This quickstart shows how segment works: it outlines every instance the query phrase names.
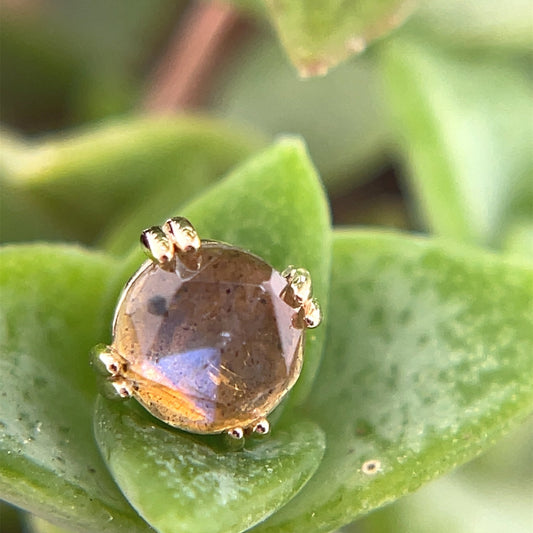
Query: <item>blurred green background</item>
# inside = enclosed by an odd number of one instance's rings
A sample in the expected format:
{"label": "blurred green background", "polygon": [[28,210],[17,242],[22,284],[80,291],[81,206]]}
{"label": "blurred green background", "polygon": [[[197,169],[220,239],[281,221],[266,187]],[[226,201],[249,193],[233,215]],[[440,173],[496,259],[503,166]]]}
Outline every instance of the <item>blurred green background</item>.
{"label": "blurred green background", "polygon": [[[363,54],[345,61],[324,77],[302,80],[288,60],[260,6],[250,2],[237,2],[229,27],[190,91],[191,97],[173,112],[196,113],[230,121],[237,130],[265,140],[287,132],[303,135],[330,195],[334,223],[378,225],[425,232],[533,258],[533,2],[526,0],[464,2],[459,0],[430,0],[422,4],[402,27],[371,45]],[[148,114],[146,102],[151,91],[157,90],[157,67],[164,63],[171,43],[195,29],[190,13],[199,6],[189,1],[137,0],[106,2],[102,0],[4,0],[1,4],[0,119],[5,134],[0,159],[0,172],[7,176],[16,148],[46,139],[57,140],[80,129],[90,129],[109,119]],[[482,457],[411,495],[342,530],[346,532],[426,532],[489,533],[533,531],[533,425],[529,423]],[[33,206],[17,202],[17,193],[5,187],[1,207],[1,239],[10,242],[26,239],[67,239],[100,242],[102,235],[67,234],[57,229],[57,220],[45,210],[39,213],[41,224],[29,219]],[[55,531],[6,507],[1,507],[1,531]]]}

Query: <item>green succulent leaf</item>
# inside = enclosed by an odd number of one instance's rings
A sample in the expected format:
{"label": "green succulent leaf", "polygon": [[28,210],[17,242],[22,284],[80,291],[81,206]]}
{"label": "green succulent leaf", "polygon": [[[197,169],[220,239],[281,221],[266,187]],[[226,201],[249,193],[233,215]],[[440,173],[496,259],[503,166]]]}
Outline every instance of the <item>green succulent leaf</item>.
{"label": "green succulent leaf", "polygon": [[[531,482],[533,478],[533,449],[531,445],[533,437],[533,418],[512,432],[481,456],[453,472],[427,485],[420,490],[370,515],[356,524],[362,529],[353,528],[353,532],[378,533],[401,531],[412,533],[447,533],[452,530],[456,533],[500,533],[509,529],[516,533],[529,533],[531,529]],[[345,533],[353,533],[349,527]]]}
{"label": "green succulent leaf", "polygon": [[369,180],[384,164],[385,154],[388,150],[389,132],[376,63],[368,56],[361,56],[357,61],[347,62],[325,77],[303,80],[296,76],[271,35],[247,46],[239,55],[239,60],[228,69],[213,91],[210,108],[212,112],[232,122],[258,125],[262,131],[272,135],[288,132],[297,132],[304,137],[313,161],[316,165],[329,191],[338,193],[339,189],[353,187],[357,183]]}
{"label": "green succulent leaf", "polygon": [[[296,138],[285,138],[239,167],[196,199],[179,210],[170,211],[167,216],[184,215],[193,223],[201,238],[218,240],[236,245],[257,254],[280,271],[289,265],[302,266],[310,271],[313,283],[313,293],[324,306],[327,301],[329,281],[331,235],[329,210],[324,191],[302,141]],[[316,372],[322,352],[326,328],[322,326],[307,332],[304,366],[300,377],[291,394],[291,402],[300,403],[308,393]],[[110,297],[109,312],[118,296],[118,292],[145,258],[138,244],[133,253],[125,262],[114,282]],[[164,220],[152,219],[150,225],[161,224]]]}
{"label": "green succulent leaf", "polygon": [[7,246],[0,251],[0,286],[2,306],[0,314],[0,498],[58,524],[72,527],[79,531],[140,532],[150,529],[136,514],[117,489],[100,456],[92,432],[92,413],[95,390],[94,378],[88,364],[88,351],[101,331],[100,308],[106,278],[115,265],[112,259],[74,247],[44,245]]}
{"label": "green succulent leaf", "polygon": [[406,0],[382,0],[378,2],[373,0],[264,0],[284,48],[301,75],[305,77],[326,74],[329,69],[353,54],[363,51],[371,41],[387,33],[402,22],[415,2]]}
{"label": "green succulent leaf", "polygon": [[532,23],[530,15],[531,5],[530,0],[513,0],[503,3],[497,0],[483,0],[483,2],[465,2],[461,0],[431,0],[422,3],[419,9],[408,24],[416,24],[419,31],[431,29],[435,36],[448,45],[457,46],[483,47],[485,51],[495,48],[504,49],[521,52],[533,50],[533,38]]}
{"label": "green succulent leaf", "polygon": [[424,220],[431,231],[440,235],[463,241],[493,246],[501,246],[509,219],[518,211],[527,209],[527,216],[531,219],[531,201],[524,209],[523,198],[533,198],[531,174],[533,163],[531,117],[531,88],[526,75],[519,69],[489,57],[481,61],[464,53],[442,51],[427,42],[418,42],[411,38],[390,40],[384,48],[383,63],[391,107],[406,163],[408,184],[416,198]]}
{"label": "green succulent leaf", "polygon": [[258,527],[257,532],[329,531],[407,493],[480,453],[505,431],[527,415],[533,404],[533,270],[487,253],[458,248],[430,240],[369,231],[348,231],[335,234],[326,356],[304,414],[326,431],[327,449],[319,470],[294,500]]}
{"label": "green succulent leaf", "polygon": [[511,221],[508,226],[503,240],[504,250],[508,253],[526,258],[533,262],[533,216],[523,216]]}
{"label": "green succulent leaf", "polygon": [[24,522],[26,523],[24,529],[25,533],[71,533],[74,531],[71,529],[66,529],[55,525],[43,519],[36,515],[26,514]]}
{"label": "green succulent leaf", "polygon": [[110,470],[133,506],[160,533],[220,532],[227,533],[244,531],[269,515],[289,500],[311,476],[319,465],[325,447],[324,434],[317,425],[310,422],[300,421],[286,428],[277,427],[269,438],[248,439],[243,450],[236,451],[227,446],[225,450],[221,437],[200,437],[185,433],[159,423],[139,407],[121,403],[118,407],[111,401],[100,397],[97,403],[95,433]]}
{"label": "green succulent leaf", "polygon": [[[87,352],[95,342],[108,340],[109,319],[121,286],[143,260],[139,249],[122,261],[74,247],[42,245],[5,247],[0,255],[0,395],[0,495],[3,499],[64,527],[84,531],[150,531],[119,491],[107,469],[136,510],[158,531],[192,531],[206,526],[212,531],[239,531],[254,526],[259,531],[329,531],[395,499],[480,453],[531,410],[533,399],[533,273],[530,267],[516,260],[431,240],[373,231],[334,232],[332,291],[323,327],[308,332],[304,371],[269,438],[248,439],[243,450],[229,449],[221,437],[192,436],[161,424],[135,403],[98,399],[94,426],[103,461],[93,440],[91,415],[96,386],[87,362]],[[170,198],[153,219],[144,214],[139,228],[163,222],[166,215],[188,216],[203,238],[231,242],[260,255],[279,270],[292,263],[311,270],[315,293],[325,308],[328,296],[331,234],[328,208],[323,189],[301,141],[288,137],[258,155],[190,202]],[[138,236],[132,226],[115,231],[116,249],[126,249]],[[511,241],[530,227],[517,213],[517,229],[506,233]],[[72,195],[78,194],[65,173],[61,179]],[[325,339],[327,355],[314,381]],[[16,190],[25,196],[25,186]]]}
{"label": "green succulent leaf", "polygon": [[[169,118],[134,118],[105,124],[82,133],[76,133],[66,138],[53,138],[34,145],[16,144],[12,138],[8,138],[8,150],[2,153],[0,164],[2,187],[7,193],[23,197],[44,218],[53,220],[55,225],[63,228],[64,238],[93,242],[105,236],[106,247],[116,253],[128,251],[131,241],[123,238],[126,233],[134,240],[153,216],[161,216],[200,191],[259,146],[259,141],[253,134],[235,132],[224,123],[192,117]],[[16,240],[17,226],[8,231],[9,237]],[[29,225],[35,229],[36,225],[29,221]]]}

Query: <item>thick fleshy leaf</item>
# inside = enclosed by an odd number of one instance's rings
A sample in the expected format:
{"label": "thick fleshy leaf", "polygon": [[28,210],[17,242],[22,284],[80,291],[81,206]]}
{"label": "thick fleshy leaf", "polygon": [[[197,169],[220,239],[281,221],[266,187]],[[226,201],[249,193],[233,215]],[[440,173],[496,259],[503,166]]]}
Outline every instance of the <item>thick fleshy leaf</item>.
{"label": "thick fleshy leaf", "polygon": [[[313,292],[324,307],[327,301],[330,261],[330,224],[328,207],[322,186],[307,154],[304,144],[298,139],[286,138],[245,163],[194,201],[178,211],[169,212],[168,216],[180,215],[188,217],[196,228],[201,238],[219,240],[239,246],[260,256],[280,271],[290,264],[306,268],[310,271],[313,282]],[[305,397],[309,390],[320,360],[326,328],[322,326],[307,332],[304,363],[302,374],[291,394],[291,400],[298,403]],[[138,245],[135,251],[125,263],[115,281],[108,307],[110,312],[121,288],[145,258]],[[152,219],[149,225],[161,224],[164,220]]]}
{"label": "thick fleshy leaf", "polygon": [[294,500],[256,529],[261,532],[328,531],[412,490],[480,453],[509,428],[527,415],[533,403],[533,270],[500,257],[419,238],[369,231],[336,233],[334,247],[327,350],[306,414],[326,431],[327,451],[317,473]]}
{"label": "thick fleshy leaf", "polygon": [[24,533],[72,533],[72,530],[66,529],[53,524],[43,519],[36,515],[27,514],[25,518],[25,522]]}
{"label": "thick fleshy leaf", "polygon": [[292,61],[303,77],[327,74],[328,69],[353,54],[363,51],[371,41],[387,33],[402,22],[414,3],[410,0],[382,0],[378,2],[371,0],[265,0],[283,46]]}
{"label": "thick fleshy leaf", "polygon": [[293,67],[289,64],[272,36],[265,36],[241,50],[234,63],[228,66],[223,77],[213,89],[210,108],[217,115],[235,122],[255,125],[263,132],[273,135],[288,132],[302,135],[308,146],[311,157],[318,169],[328,190],[337,192],[344,187],[353,187],[354,183],[369,180],[383,165],[388,150],[389,132],[376,65],[369,56],[363,56],[356,61],[346,62],[326,77],[304,80],[295,75]]}
{"label": "thick fleshy leaf", "polygon": [[417,492],[383,509],[373,513],[349,527],[342,533],[394,533],[398,531],[408,531],[412,533],[426,533],[430,531],[436,533],[500,533],[507,530],[516,533],[530,533],[532,521],[531,498],[531,485],[533,478],[533,419],[508,435],[486,453],[450,474],[427,485]]}
{"label": "thick fleshy leaf", "polygon": [[447,45],[481,47],[487,50],[498,47],[519,51],[531,51],[533,47],[533,23],[531,17],[531,0],[511,0],[504,3],[497,0],[484,0],[480,2],[466,2],[462,0],[430,0],[422,3],[420,8],[408,24],[415,24],[418,29],[430,30]]}
{"label": "thick fleshy leaf", "polygon": [[[446,237],[494,246],[500,245],[508,217],[516,215],[517,205],[525,197],[533,197],[531,171],[533,164],[531,114],[531,88],[526,76],[519,70],[489,57],[483,60],[463,54],[439,51],[428,43],[395,39],[384,46],[384,64],[390,100],[406,162],[408,183],[419,202],[419,207],[430,230]],[[531,218],[531,206],[529,202],[527,215]]]}
{"label": "thick fleshy leaf", "polygon": [[[21,194],[39,210],[65,228],[65,237],[91,242],[102,237],[104,232],[113,232],[118,225],[121,238],[129,231],[132,239],[142,228],[150,214],[160,216],[198,192],[250,153],[260,143],[251,134],[237,133],[223,123],[192,117],[169,118],[137,118],[109,123],[81,134],[72,134],[68,138],[51,139],[39,144],[14,146],[14,141],[10,139],[9,150],[1,155],[2,188],[15,194]],[[116,253],[129,249],[129,239],[121,240],[110,235],[108,247]]]}
{"label": "thick fleshy leaf", "polygon": [[40,245],[5,247],[0,254],[0,284],[2,307],[0,317],[0,498],[55,522],[82,531],[146,531],[150,530],[123,498],[106,469],[95,444],[92,432],[92,411],[95,394],[94,378],[88,366],[88,351],[100,332],[100,304],[108,272],[116,263],[99,254],[86,252],[78,248]]}
{"label": "thick fleshy leaf", "polygon": [[160,533],[188,533],[196,531],[229,533],[244,531],[275,511],[296,493],[315,471],[322,457],[325,444],[323,433],[317,425],[310,422],[301,421],[285,428],[277,427],[272,436],[262,439],[248,439],[243,450],[237,451],[225,447],[220,437],[200,437],[184,433],[156,421],[137,405],[111,402],[100,397],[96,408],[95,431],[101,450],[114,477],[129,500],[142,516]]}
{"label": "thick fleshy leaf", "polygon": [[513,221],[509,224],[503,241],[504,249],[507,252],[514,255],[523,257],[533,261],[533,216],[529,217],[524,216]]}
{"label": "thick fleshy leaf", "polygon": [[0,142],[1,146],[0,155],[0,242],[20,242],[35,239],[60,239],[66,236],[74,237],[68,230],[61,227],[51,214],[44,212],[37,206],[21,191],[17,191],[6,185],[5,177],[12,162],[19,159],[28,153],[26,145],[19,137],[0,128]]}

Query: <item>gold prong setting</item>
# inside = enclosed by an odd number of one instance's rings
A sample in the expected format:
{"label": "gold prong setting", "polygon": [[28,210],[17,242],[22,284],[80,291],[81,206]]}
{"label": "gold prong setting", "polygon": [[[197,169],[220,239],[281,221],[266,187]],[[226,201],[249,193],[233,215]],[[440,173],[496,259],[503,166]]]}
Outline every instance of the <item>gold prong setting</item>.
{"label": "gold prong setting", "polygon": [[174,257],[174,247],[167,235],[162,229],[161,227],[155,226],[143,231],[141,235],[141,242],[151,260],[163,267],[170,264]]}
{"label": "gold prong setting", "polygon": [[319,325],[322,319],[322,315],[320,307],[318,302],[316,298],[311,298],[305,302],[302,308],[304,312],[304,320],[306,325],[309,329],[315,328]]}
{"label": "gold prong setting", "polygon": [[243,428],[239,427],[234,427],[236,428],[229,429],[227,433],[231,438],[236,440],[240,440],[244,438],[244,432]]}
{"label": "gold prong setting", "polygon": [[133,394],[133,390],[131,384],[128,380],[124,379],[118,379],[111,382],[118,396],[122,398],[130,398]]}
{"label": "gold prong setting", "polygon": [[121,368],[121,364],[109,348],[107,350],[100,353],[98,357],[101,362],[104,366],[107,371],[111,376],[115,376],[119,375]]}
{"label": "gold prong setting", "polygon": [[287,280],[287,285],[283,291],[282,296],[285,302],[295,309],[301,309],[306,328],[315,328],[320,324],[322,315],[317,299],[312,297],[312,286],[311,277],[309,271],[303,268],[297,268],[293,266],[289,266],[282,272],[282,276]]}
{"label": "gold prong setting", "polygon": [[172,269],[173,267],[176,254],[185,254],[198,251],[201,245],[200,239],[196,231],[190,222],[185,217],[174,217],[166,221],[161,227],[155,226],[143,231],[141,235],[141,242],[144,247],[147,254],[156,264],[165,269]]}
{"label": "gold prong setting", "polygon": [[92,352],[92,364],[99,373],[105,375],[110,375],[113,377],[120,375],[124,365],[121,357],[109,346],[101,344],[95,347]]}
{"label": "gold prong setting", "polygon": [[267,419],[265,418],[257,422],[253,428],[253,432],[259,435],[265,435],[269,433],[270,431],[270,425]]}
{"label": "gold prong setting", "polygon": [[165,222],[162,229],[170,242],[172,242],[175,248],[179,252],[190,252],[197,251],[201,245],[200,239],[195,229],[187,219],[183,217],[173,217]]}

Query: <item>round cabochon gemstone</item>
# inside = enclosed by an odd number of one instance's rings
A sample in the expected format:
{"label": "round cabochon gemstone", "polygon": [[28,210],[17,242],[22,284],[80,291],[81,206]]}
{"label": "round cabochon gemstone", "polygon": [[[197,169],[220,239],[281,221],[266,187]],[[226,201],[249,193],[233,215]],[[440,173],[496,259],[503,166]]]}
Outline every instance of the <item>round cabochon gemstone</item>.
{"label": "round cabochon gemstone", "polygon": [[175,268],[165,269],[149,261],[144,264],[127,286],[121,298],[115,317],[112,349],[125,362],[121,374],[131,383],[132,395],[153,414],[172,426],[199,433],[217,433],[236,427],[249,427],[272,411],[296,381],[301,371],[304,327],[298,311],[284,301],[283,294],[288,281],[259,257],[235,247],[216,242],[204,241],[196,256],[194,268],[188,269],[178,260]]}

